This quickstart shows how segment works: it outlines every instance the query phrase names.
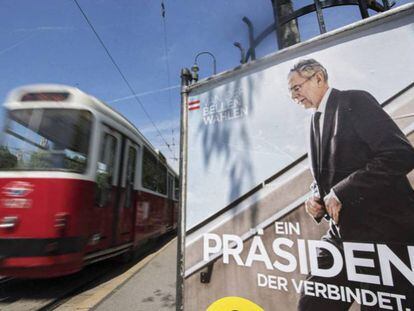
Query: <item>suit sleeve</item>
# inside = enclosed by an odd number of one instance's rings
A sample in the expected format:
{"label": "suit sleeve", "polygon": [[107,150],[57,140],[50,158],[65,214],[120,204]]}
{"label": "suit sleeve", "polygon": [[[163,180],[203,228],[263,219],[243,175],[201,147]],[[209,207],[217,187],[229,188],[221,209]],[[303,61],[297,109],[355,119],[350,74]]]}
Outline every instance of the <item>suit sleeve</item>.
{"label": "suit sleeve", "polygon": [[386,191],[395,181],[408,174],[414,167],[414,150],[410,143],[405,136],[394,122],[378,103],[373,96],[366,92],[358,91],[353,94],[348,106],[346,108],[354,130],[356,134],[370,148],[370,158],[364,167],[355,171],[334,186],[333,189],[341,202],[351,205],[357,203],[366,198],[372,198],[382,192],[379,191]]}

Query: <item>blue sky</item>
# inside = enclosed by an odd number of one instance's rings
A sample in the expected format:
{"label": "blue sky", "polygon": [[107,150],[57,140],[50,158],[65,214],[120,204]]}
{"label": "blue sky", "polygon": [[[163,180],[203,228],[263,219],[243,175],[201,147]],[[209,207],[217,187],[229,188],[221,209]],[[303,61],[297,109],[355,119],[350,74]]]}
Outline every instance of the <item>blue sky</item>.
{"label": "blue sky", "polygon": [[[232,42],[239,41],[247,48],[247,29],[241,18],[246,15],[253,23],[257,34],[274,21],[270,0],[164,0],[166,11],[165,20],[165,33],[161,9],[161,0],[77,0],[81,6],[147,111],[162,134],[161,138],[137,102],[98,41],[73,0],[17,0],[2,2],[0,13],[0,65],[2,76],[0,83],[0,99],[3,103],[8,92],[15,87],[36,83],[56,83],[72,85],[106,102],[130,119],[153,144],[162,151],[173,167],[178,168],[179,142],[179,118],[180,110],[179,77],[181,68],[192,66],[196,54],[202,51],[208,51],[214,54],[217,60],[217,71],[221,72],[239,65],[240,55]],[[358,7],[330,8],[324,12],[328,31],[360,19]],[[302,41],[319,34],[315,13],[299,19]],[[275,35],[270,35],[257,50],[257,58],[277,51]],[[212,74],[212,59],[204,54],[198,61],[201,79]],[[314,1],[294,1],[295,9]],[[165,146],[164,139],[171,145],[171,151]],[[398,1],[398,6],[410,1]]]}

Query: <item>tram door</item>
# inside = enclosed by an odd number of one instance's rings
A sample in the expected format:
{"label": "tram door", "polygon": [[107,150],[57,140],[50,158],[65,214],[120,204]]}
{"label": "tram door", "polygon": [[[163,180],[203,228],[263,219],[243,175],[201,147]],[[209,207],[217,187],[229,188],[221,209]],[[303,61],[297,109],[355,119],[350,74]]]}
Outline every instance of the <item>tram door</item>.
{"label": "tram door", "polygon": [[90,225],[92,243],[101,247],[107,247],[113,243],[113,235],[116,204],[118,189],[120,155],[121,153],[121,137],[120,133],[106,126],[102,125],[102,134],[99,149],[97,168],[96,172],[95,203],[95,212],[91,221],[91,227]]}
{"label": "tram door", "polygon": [[136,205],[137,193],[135,185],[136,185],[136,174],[138,165],[139,146],[128,139],[127,139],[124,145],[124,157],[123,164],[122,183],[120,189],[121,193],[119,203],[119,223],[117,241],[120,243],[124,243],[132,241],[134,236],[135,211],[134,208]]}
{"label": "tram door", "polygon": [[173,198],[174,194],[174,178],[172,174],[168,173],[168,177],[167,184],[168,190],[167,194],[168,194],[167,214],[167,227],[169,228],[173,226],[174,218],[174,202]]}

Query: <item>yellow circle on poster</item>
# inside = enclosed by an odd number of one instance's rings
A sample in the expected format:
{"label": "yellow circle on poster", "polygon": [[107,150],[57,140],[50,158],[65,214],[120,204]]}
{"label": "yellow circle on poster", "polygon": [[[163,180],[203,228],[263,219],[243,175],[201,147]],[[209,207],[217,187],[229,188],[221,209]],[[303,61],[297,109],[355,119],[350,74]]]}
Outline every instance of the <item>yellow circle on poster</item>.
{"label": "yellow circle on poster", "polygon": [[211,304],[206,311],[265,311],[261,307],[250,301],[244,298],[238,297],[224,297]]}

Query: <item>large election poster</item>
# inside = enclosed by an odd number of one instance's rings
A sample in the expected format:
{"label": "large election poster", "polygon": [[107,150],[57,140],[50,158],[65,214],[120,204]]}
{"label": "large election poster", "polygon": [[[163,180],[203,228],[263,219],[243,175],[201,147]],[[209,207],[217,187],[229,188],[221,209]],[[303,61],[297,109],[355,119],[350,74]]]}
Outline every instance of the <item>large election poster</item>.
{"label": "large election poster", "polygon": [[410,4],[310,40],[190,87],[188,106],[188,172],[184,310],[414,310],[414,132],[414,5]]}

